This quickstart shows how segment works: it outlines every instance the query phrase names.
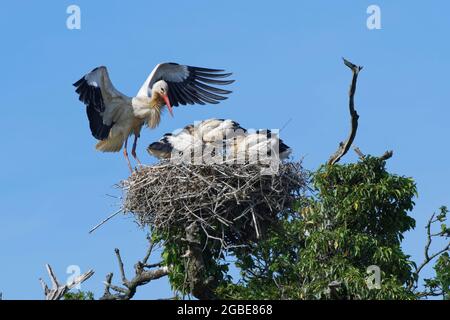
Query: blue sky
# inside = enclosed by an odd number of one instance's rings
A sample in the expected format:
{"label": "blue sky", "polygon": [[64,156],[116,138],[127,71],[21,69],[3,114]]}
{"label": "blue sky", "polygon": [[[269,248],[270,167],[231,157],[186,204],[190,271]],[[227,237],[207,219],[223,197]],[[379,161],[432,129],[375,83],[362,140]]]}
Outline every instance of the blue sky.
{"label": "blue sky", "polygon": [[[145,147],[165,133],[195,121],[212,117],[231,118],[250,128],[279,128],[292,119],[280,135],[293,149],[296,160],[303,157],[306,168],[315,169],[328,158],[348,132],[347,94],[351,73],[340,61],[342,56],[365,67],[360,76],[356,101],[360,119],[360,127],[355,143],[363,152],[378,155],[389,149],[396,152],[388,164],[390,171],[415,178],[420,194],[413,215],[417,222],[417,229],[407,234],[403,248],[417,260],[422,260],[425,221],[441,205],[450,204],[449,134],[449,68],[450,44],[448,40],[450,4],[444,0],[414,4],[409,1],[270,1],[75,1],[1,2],[0,9],[2,114],[0,118],[0,127],[3,133],[0,162],[0,289],[5,299],[39,299],[43,297],[38,279],[43,276],[47,281],[44,264],[49,262],[62,280],[68,265],[79,265],[83,271],[93,267],[97,273],[83,286],[101,296],[105,274],[118,271],[113,249],[120,248],[131,276],[132,266],[145,252],[145,233],[136,226],[130,217],[122,216],[115,218],[92,235],[87,234],[89,229],[118,208],[119,200],[106,195],[121,196],[114,184],[127,177],[128,169],[121,154],[102,154],[95,151],[83,105],[78,101],[71,84],[97,65],[108,65],[113,84],[127,95],[134,95],[155,65],[166,61],[231,70],[236,80],[230,99],[220,105],[175,108],[175,118],[165,117],[158,129],[143,131],[138,152],[144,163],[155,162],[145,151]],[[166,280],[159,280],[140,290],[137,295],[139,299],[170,297],[172,294]],[[367,7],[375,3],[381,7],[382,30],[370,30],[366,27]],[[66,8],[72,4],[80,6],[82,14],[81,30],[68,30]],[[355,155],[350,153],[343,162],[356,161]]]}

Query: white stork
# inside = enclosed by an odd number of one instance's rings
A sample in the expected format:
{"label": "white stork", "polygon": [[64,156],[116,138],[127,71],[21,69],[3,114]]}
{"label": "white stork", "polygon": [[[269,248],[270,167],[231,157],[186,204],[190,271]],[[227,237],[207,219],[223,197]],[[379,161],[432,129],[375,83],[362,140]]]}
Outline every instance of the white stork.
{"label": "white stork", "polygon": [[187,125],[180,131],[172,133],[167,133],[158,141],[151,144],[147,149],[150,154],[160,159],[170,159],[173,151],[177,154],[191,154],[195,151],[202,151],[205,146],[214,144],[218,142],[220,143],[223,139],[230,138],[237,134],[244,134],[246,130],[241,127],[238,123],[232,120],[216,119],[209,119],[193,124]]}
{"label": "white stork", "polygon": [[141,129],[145,123],[151,128],[157,127],[161,119],[161,114],[165,106],[173,117],[172,106],[199,104],[203,105],[207,103],[216,104],[228,97],[222,96],[232,92],[208,85],[229,85],[235,80],[218,80],[227,77],[232,73],[223,73],[224,70],[202,68],[172,63],[161,63],[156,66],[146,80],[135,97],[129,97],[116,90],[111,81],[106,67],[102,66],[94,69],[72,85],[76,87],[79,98],[85,105],[92,135],[99,141],[96,146],[97,150],[104,152],[119,152],[124,146],[124,154],[131,172],[132,168],[128,157],[127,146],[128,137],[134,133],[134,140],[132,150],[132,155],[139,164],[140,162],[136,154],[136,148]]}
{"label": "white stork", "polygon": [[278,146],[278,156],[280,160],[284,160],[288,158],[292,151],[292,149],[288,146],[276,135],[269,130],[257,130],[256,132],[248,133],[245,135],[239,135],[234,138],[231,144],[229,159],[256,159],[261,156],[265,157],[263,154],[265,151],[267,156],[271,156]]}
{"label": "white stork", "polygon": [[178,155],[185,154],[190,155],[195,151],[201,151],[208,147],[212,150],[216,148],[220,149],[225,144],[228,149],[225,152],[228,160],[245,159],[255,159],[266,151],[268,156],[271,156],[278,145],[278,156],[280,160],[284,160],[288,158],[292,150],[276,135],[269,130],[259,130],[251,132],[246,129],[241,127],[238,123],[232,120],[216,119],[208,119],[195,124],[196,125],[189,125],[179,132],[171,133],[166,133],[160,140],[149,145],[147,151],[152,155],[160,159],[171,159],[172,155]]}

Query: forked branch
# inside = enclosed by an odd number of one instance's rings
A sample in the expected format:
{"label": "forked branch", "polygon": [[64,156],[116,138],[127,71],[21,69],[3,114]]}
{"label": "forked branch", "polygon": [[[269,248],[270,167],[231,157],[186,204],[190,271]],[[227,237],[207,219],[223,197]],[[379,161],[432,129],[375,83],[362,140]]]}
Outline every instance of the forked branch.
{"label": "forked branch", "polygon": [[135,271],[134,277],[130,280],[128,280],[125,273],[123,260],[122,260],[119,249],[115,248],[115,253],[117,258],[122,282],[122,286],[113,285],[112,283],[113,273],[109,273],[106,277],[105,283],[105,290],[103,296],[99,299],[104,300],[130,300],[135,294],[138,287],[148,284],[150,281],[155,280],[168,275],[170,269],[166,266],[162,266],[161,263],[148,264],[148,260],[153,250],[153,244],[149,237],[149,247],[144,258],[136,263],[134,267]]}
{"label": "forked branch", "polygon": [[63,298],[63,296],[73,288],[90,278],[94,273],[93,269],[79,276],[74,278],[70,283],[62,284],[58,281],[50,265],[46,263],[46,268],[52,283],[52,287],[50,289],[41,277],[40,281],[46,297],[46,300],[59,300]]}
{"label": "forked branch", "polygon": [[[448,239],[449,235],[449,230],[441,227],[441,231],[434,233],[432,232],[433,226],[439,223],[443,223],[446,217],[448,211],[446,207],[441,207],[441,213],[436,216],[436,213],[433,213],[427,223],[426,227],[427,237],[427,241],[424,250],[424,259],[422,263],[416,267],[414,274],[415,282],[411,282],[408,287],[409,290],[415,290],[419,287],[419,282],[420,274],[426,266],[430,264],[434,259],[440,256],[444,253],[450,251],[450,240],[440,249],[433,253],[431,250],[432,244],[434,239],[439,238],[443,238]],[[418,295],[420,297],[435,296],[443,295],[443,292],[436,292],[432,290],[426,290],[423,292],[419,292]]]}
{"label": "forked branch", "polygon": [[[388,150],[382,155],[378,157],[380,160],[384,160],[384,161],[389,159],[392,158],[393,154],[393,152],[392,150]],[[367,156],[358,148],[358,147],[354,147],[354,150],[356,154],[357,154],[361,161],[362,160]]]}

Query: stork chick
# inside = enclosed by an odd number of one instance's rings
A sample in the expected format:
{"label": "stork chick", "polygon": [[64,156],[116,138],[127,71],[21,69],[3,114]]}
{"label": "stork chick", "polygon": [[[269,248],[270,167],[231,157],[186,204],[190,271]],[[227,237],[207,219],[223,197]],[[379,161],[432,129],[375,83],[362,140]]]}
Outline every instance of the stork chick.
{"label": "stork chick", "polygon": [[226,146],[225,154],[228,161],[256,159],[259,157],[274,156],[276,152],[279,160],[284,160],[288,158],[291,152],[291,148],[269,130],[259,130],[254,132],[250,132],[242,127],[236,122],[232,120],[216,119],[208,119],[195,124],[196,125],[189,125],[179,132],[165,134],[160,140],[149,145],[147,151],[152,155],[160,159],[170,159],[174,156],[184,154],[189,156],[194,152],[207,149],[212,150],[222,149],[223,144]]}

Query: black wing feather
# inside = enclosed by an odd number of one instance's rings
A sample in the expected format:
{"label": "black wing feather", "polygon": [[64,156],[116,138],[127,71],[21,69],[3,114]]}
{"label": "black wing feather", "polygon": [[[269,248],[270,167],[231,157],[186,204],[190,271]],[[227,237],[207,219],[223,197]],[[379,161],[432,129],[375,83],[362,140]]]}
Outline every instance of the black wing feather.
{"label": "black wing feather", "polygon": [[[217,80],[222,78],[226,78],[232,75],[232,73],[222,73],[225,71],[221,69],[213,69],[190,66],[186,66],[190,75],[183,81],[179,82],[165,80],[169,87],[169,99],[173,106],[192,104],[216,104],[228,98],[224,96],[229,94],[233,91],[226,90],[209,85],[228,85],[234,82],[234,80]],[[174,62],[170,64],[176,65]]]}
{"label": "black wing feather", "polygon": [[193,81],[195,82],[191,82],[197,86],[209,91],[212,92],[220,94],[228,94],[232,93],[232,91],[216,88],[205,84],[197,81]]}
{"label": "black wing feather", "polygon": [[[86,105],[86,111],[89,122],[90,129],[92,134],[95,138],[99,140],[103,140],[107,138],[113,124],[109,125],[104,125],[102,115],[105,110],[105,107],[100,88],[89,84],[84,77],[79,80],[72,85],[76,87],[76,91],[79,95],[79,100]],[[95,69],[91,72],[93,72],[97,69]]]}
{"label": "black wing feather", "polygon": [[189,90],[194,94],[195,94],[197,98],[204,102],[213,104],[217,104],[220,102],[213,99],[203,95],[203,94],[199,92],[196,88],[192,87],[192,85],[188,85],[187,88],[187,90]]}
{"label": "black wing feather", "polygon": [[108,136],[112,126],[113,125],[109,126],[103,124],[103,119],[100,113],[93,108],[92,108],[88,106],[87,105],[86,110],[89,122],[90,129],[92,134],[96,139],[101,140],[106,139]]}
{"label": "black wing feather", "polygon": [[191,88],[190,85],[187,85],[185,91],[189,94],[191,98],[194,102],[195,103],[202,105],[205,105],[205,102],[201,100],[196,91],[196,90]]}
{"label": "black wing feather", "polygon": [[196,71],[203,72],[213,73],[222,72],[226,70],[218,69],[213,69],[198,67],[189,66],[190,69],[192,69]]}
{"label": "black wing feather", "polygon": [[196,70],[196,74],[199,76],[211,78],[224,78],[228,77],[233,74],[232,73],[216,74],[212,73],[208,73],[197,71]]}
{"label": "black wing feather", "polygon": [[174,91],[179,103],[179,104],[184,105],[188,104],[187,103],[187,102],[183,93],[178,87],[176,83],[174,83],[170,86],[169,87],[169,91]]}
{"label": "black wing feather", "polygon": [[222,85],[226,85],[230,84],[234,82],[234,80],[227,80],[229,81],[223,80],[219,80],[213,79],[197,76],[196,75],[196,80],[207,83]]}
{"label": "black wing feather", "polygon": [[179,104],[178,102],[179,100],[176,95],[174,91],[173,90],[169,90],[168,94],[169,100],[170,101],[172,102],[172,106],[178,106]]}
{"label": "black wing feather", "polygon": [[201,88],[194,83],[191,85],[201,94],[210,98],[217,100],[225,100],[228,98],[226,97],[215,94],[211,92],[209,92]]}

